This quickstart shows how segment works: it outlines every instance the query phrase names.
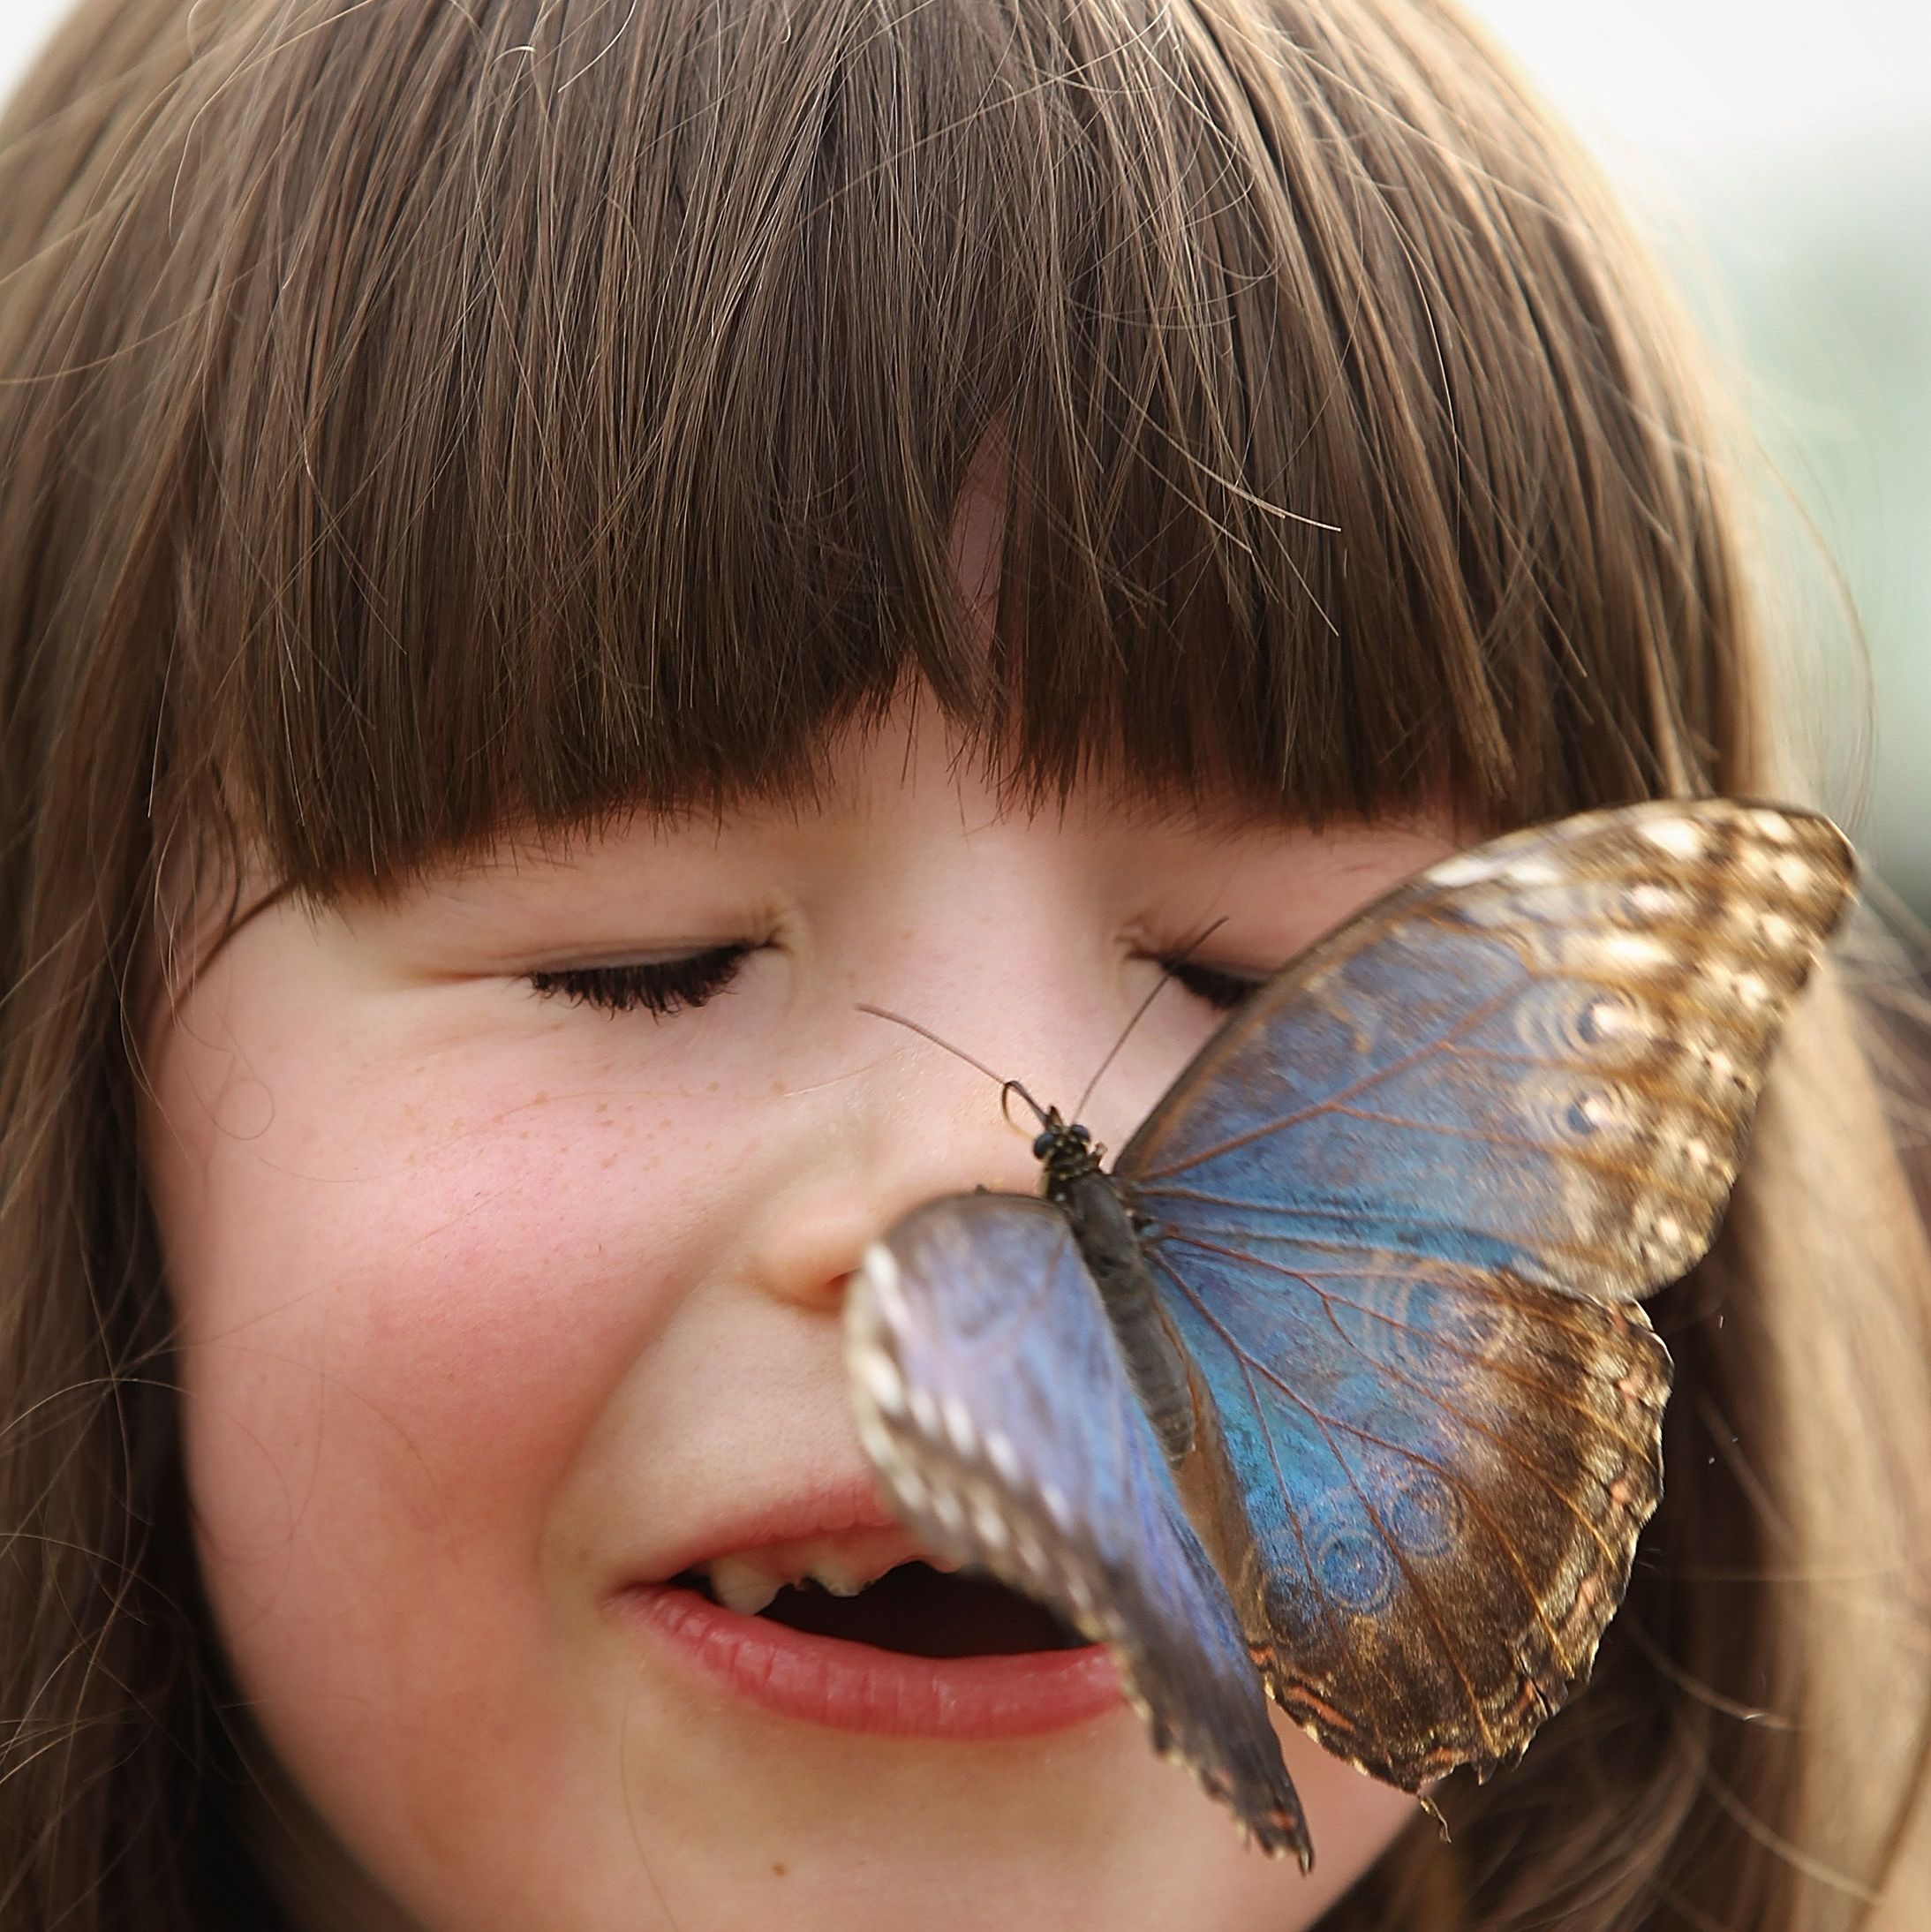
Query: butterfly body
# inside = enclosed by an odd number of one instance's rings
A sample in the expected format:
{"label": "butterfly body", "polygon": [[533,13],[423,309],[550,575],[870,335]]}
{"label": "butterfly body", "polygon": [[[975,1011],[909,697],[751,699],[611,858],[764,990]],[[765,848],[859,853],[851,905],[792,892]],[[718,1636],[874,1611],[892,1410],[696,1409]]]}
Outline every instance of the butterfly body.
{"label": "butterfly body", "polygon": [[1066,1122],[1055,1109],[1049,1109],[1034,1149],[1042,1164],[1042,1194],[1064,1213],[1123,1356],[1128,1377],[1170,1464],[1180,1465],[1196,1446],[1200,1398],[1176,1335],[1161,1310],[1133,1220],[1115,1181],[1100,1168],[1104,1150],[1095,1146],[1083,1125]]}
{"label": "butterfly body", "polygon": [[894,1507],[949,1556],[986,1566],[1110,1646],[1152,1731],[1270,1851],[1312,1852],[1267,1716],[1267,1698],[1339,1755],[1411,1792],[1464,1766],[1481,1776],[1517,1755],[1586,1676],[1662,1487],[1661,1423],[1671,1367],[1638,1301],[1695,1263],[1716,1232],[1780,1021],[1846,899],[1852,862],[1829,821],[1779,809],[1706,800],[1592,813],[1503,839],[1431,868],[1285,969],[1220,1027],[1105,1172],[1084,1129],[1044,1112],[1042,1199],[984,1194],[932,1202],[893,1226],[869,1253],[847,1305],[848,1354],[861,1434]]}

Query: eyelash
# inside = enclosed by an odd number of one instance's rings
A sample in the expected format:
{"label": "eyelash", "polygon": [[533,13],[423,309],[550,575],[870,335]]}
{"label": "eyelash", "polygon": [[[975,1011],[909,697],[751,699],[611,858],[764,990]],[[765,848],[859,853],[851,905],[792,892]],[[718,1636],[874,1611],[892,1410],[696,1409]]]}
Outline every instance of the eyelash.
{"label": "eyelash", "polygon": [[[663,962],[616,963],[594,967],[539,970],[527,975],[529,985],[540,997],[557,998],[615,1015],[640,1008],[660,1019],[703,1006],[730,987],[752,946],[732,944]],[[1190,961],[1164,962],[1164,970],[1188,992],[1219,1012],[1232,1012],[1261,982]]]}
{"label": "eyelash", "polygon": [[539,996],[562,999],[615,1015],[641,1008],[660,1020],[685,1009],[701,1007],[728,988],[752,947],[745,944],[732,944],[662,962],[616,963],[595,967],[543,970],[527,975],[530,985]]}
{"label": "eyelash", "polygon": [[1264,982],[1188,960],[1162,962],[1165,971],[1181,987],[1218,1011],[1229,1014],[1240,1006]]}

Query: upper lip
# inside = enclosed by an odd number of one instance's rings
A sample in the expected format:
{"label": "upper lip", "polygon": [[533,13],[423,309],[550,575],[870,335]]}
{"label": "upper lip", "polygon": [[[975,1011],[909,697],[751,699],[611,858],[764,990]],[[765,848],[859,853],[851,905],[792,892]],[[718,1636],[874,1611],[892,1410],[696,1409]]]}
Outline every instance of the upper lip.
{"label": "upper lip", "polygon": [[[905,1531],[880,1500],[869,1471],[832,1478],[780,1497],[745,1505],[696,1531],[660,1557],[652,1557],[642,1572],[626,1579],[626,1585],[662,1583],[713,1558],[754,1552],[773,1545],[821,1539],[834,1544],[842,1535],[863,1540],[867,1570],[877,1574],[898,1563],[922,1559],[951,1569],[949,1559],[934,1557]],[[892,1555],[894,1536],[902,1543],[902,1554]],[[891,1555],[891,1562],[880,1565],[879,1556]]]}

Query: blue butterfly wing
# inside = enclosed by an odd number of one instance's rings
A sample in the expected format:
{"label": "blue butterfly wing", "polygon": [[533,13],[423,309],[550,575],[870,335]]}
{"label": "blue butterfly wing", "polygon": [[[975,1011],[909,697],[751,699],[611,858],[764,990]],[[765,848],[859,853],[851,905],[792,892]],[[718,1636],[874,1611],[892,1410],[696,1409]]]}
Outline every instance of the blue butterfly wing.
{"label": "blue butterfly wing", "polygon": [[1635,1300],[1700,1259],[1721,1217],[1778,1024],[1847,898],[1852,861],[1834,826],[1803,814],[1708,800],[1583,815],[1459,855],[1399,889],[1268,984],[1205,1047],[1122,1153],[1114,1168],[1165,1313],[1189,1350],[1217,1421],[1199,1452],[1208,1519],[1248,1642],[1278,1701],[1329,1747],[1410,1790],[1460,1764],[1485,1770],[1517,1752],[1587,1672],[1660,1490],[1660,1421],[1670,1368]]}
{"label": "blue butterfly wing", "polygon": [[1240,1624],[1219,1577],[1189,1521],[1064,1214],[1037,1199],[987,1194],[938,1200],[895,1224],[869,1252],[847,1296],[846,1357],[862,1438],[897,1511],[938,1553],[988,1569],[1110,1649],[1159,1749],[1177,1753],[1266,1849],[1312,1860],[1304,1823]]}

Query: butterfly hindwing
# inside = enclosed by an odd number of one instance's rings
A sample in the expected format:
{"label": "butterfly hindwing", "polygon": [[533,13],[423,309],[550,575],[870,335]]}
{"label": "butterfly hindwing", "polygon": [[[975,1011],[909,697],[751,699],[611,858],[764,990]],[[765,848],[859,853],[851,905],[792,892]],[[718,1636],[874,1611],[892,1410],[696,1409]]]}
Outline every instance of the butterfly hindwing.
{"label": "butterfly hindwing", "polygon": [[1661,1486],[1659,1421],[1669,1385],[1669,1358],[1639,1309],[1567,1297],[1535,1284],[1387,1255],[1277,1248],[1232,1258],[1174,1240],[1156,1249],[1153,1266],[1196,1367],[1215,1396],[1225,1458],[1206,1481],[1245,1560],[1230,1581],[1262,1669],[1284,1708],[1333,1750],[1408,1790],[1465,1764],[1484,1772],[1515,1752],[1586,1672]]}
{"label": "butterfly hindwing", "polygon": [[1624,1589],[1637,1534],[1657,1498],[1667,1357],[1633,1302],[1701,1258],[1724,1207],[1776,1028],[1848,895],[1851,854],[1827,820],[1774,809],[1706,800],[1583,815],[1460,854],[1392,894],[1263,987],[1185,1071],[1115,1165],[1159,1292],[1218,1413],[1218,1440],[1203,1451],[1217,1548],[1243,1551],[1235,1604],[1276,1696],[1324,1742],[1411,1789],[1460,1763],[1484,1770],[1517,1751],[1584,1673]]}
{"label": "butterfly hindwing", "polygon": [[1266,1848],[1311,1859],[1307,1833],[1242,1631],[1225,1589],[1186,1513],[1065,1216],[1037,1199],[989,1194],[940,1199],[900,1221],[869,1252],[849,1290],[845,1326],[849,1372],[865,1448],[900,1513],[938,1553],[988,1569],[1110,1649],[1160,1748],[1176,1753]]}

